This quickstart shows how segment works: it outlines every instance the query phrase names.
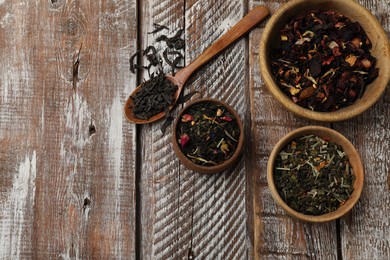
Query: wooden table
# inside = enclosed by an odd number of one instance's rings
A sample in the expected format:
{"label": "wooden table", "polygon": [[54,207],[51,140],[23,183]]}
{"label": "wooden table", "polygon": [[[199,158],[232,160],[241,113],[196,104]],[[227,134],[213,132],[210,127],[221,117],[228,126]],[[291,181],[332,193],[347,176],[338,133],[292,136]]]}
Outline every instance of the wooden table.
{"label": "wooden table", "polygon": [[[0,259],[186,259],[190,254],[199,259],[390,259],[390,159],[390,93],[389,89],[374,107],[360,116],[344,122],[324,125],[338,130],[355,144],[364,162],[366,175],[364,191],[360,201],[350,214],[337,221],[323,224],[304,223],[287,216],[271,197],[266,180],[266,163],[272,147],[286,133],[299,127],[319,123],[300,119],[286,110],[270,95],[260,76],[258,48],[265,22],[194,75],[186,87],[185,92],[200,91],[198,97],[213,97],[231,104],[239,113],[245,124],[246,143],[244,153],[238,166],[223,173],[207,176],[190,171],[179,162],[172,149],[170,125],[164,135],[160,130],[162,121],[149,125],[137,126],[127,122],[123,115],[123,105],[129,94],[146,74],[132,74],[129,69],[129,59],[134,52],[154,43],[156,35],[147,33],[153,30],[153,22],[169,26],[171,33],[180,28],[184,28],[185,50],[185,65],[190,62],[256,5],[267,5],[273,14],[285,1],[158,0],[94,0],[88,1],[66,0],[0,0]],[[375,14],[389,35],[390,29],[390,0],[358,0]]]}

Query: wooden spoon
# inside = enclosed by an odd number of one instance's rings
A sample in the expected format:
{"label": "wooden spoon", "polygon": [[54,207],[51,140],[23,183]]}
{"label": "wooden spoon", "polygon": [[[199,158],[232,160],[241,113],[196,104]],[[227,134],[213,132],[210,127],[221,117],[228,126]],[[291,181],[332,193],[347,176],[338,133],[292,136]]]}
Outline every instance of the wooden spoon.
{"label": "wooden spoon", "polygon": [[[269,11],[266,7],[260,6],[253,9],[242,19],[225,34],[215,42],[190,64],[179,71],[174,76],[170,75],[166,75],[166,78],[170,80],[174,84],[178,86],[178,88],[174,96],[176,102],[179,97],[185,83],[192,74],[226,48],[242,36],[249,32],[249,31],[268,16]],[[133,102],[132,101],[131,96],[138,92],[143,85],[139,85],[132,93],[129,97],[124,108],[125,115],[128,120],[136,124],[145,124],[153,122],[162,118],[165,114],[165,112],[161,112],[146,120],[134,117],[131,107]],[[169,109],[173,107],[172,105]]]}

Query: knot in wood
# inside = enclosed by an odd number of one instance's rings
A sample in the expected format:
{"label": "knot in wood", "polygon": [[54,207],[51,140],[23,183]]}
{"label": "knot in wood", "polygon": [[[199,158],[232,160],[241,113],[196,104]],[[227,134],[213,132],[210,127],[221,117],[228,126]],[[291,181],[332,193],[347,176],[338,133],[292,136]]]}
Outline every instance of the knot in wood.
{"label": "knot in wood", "polygon": [[70,35],[71,36],[76,36],[78,34],[79,28],[78,23],[75,21],[71,20],[67,20],[65,26],[65,30],[66,34]]}

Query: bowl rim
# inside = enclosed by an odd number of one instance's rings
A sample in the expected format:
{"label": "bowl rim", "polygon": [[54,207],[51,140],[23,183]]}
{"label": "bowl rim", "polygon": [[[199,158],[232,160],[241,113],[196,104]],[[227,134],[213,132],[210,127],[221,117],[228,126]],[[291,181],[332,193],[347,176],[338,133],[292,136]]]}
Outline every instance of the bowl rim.
{"label": "bowl rim", "polygon": [[[287,15],[291,9],[308,4],[312,5],[326,5],[332,3],[337,3],[345,6],[358,12],[360,16],[371,21],[371,25],[377,32],[377,38],[384,42],[386,47],[382,49],[390,64],[390,43],[386,33],[376,17],[362,5],[355,1],[335,0],[317,0],[315,2],[304,0],[290,0],[279,8],[271,17],[264,29],[260,43],[259,49],[260,71],[265,84],[273,96],[286,108],[293,113],[301,117],[317,121],[328,122],[334,122],[346,120],[355,117],[364,112],[373,106],[383,94],[389,84],[390,78],[390,66],[384,66],[380,68],[384,83],[377,88],[375,92],[371,93],[373,98],[357,104],[358,100],[352,105],[330,112],[313,111],[307,108],[302,107],[295,103],[288,97],[284,94],[275,81],[268,65],[269,60],[268,55],[267,46],[273,32],[278,29],[277,26],[278,21]],[[368,85],[375,84],[376,80]],[[369,40],[373,40],[371,36]],[[326,10],[328,8],[322,8]]]}
{"label": "bowl rim", "polygon": [[[244,141],[244,136],[245,136],[243,124],[239,115],[233,108],[224,102],[213,98],[202,98],[190,101],[185,107],[180,110],[175,120],[173,125],[173,129],[172,138],[173,148],[176,154],[179,159],[184,165],[190,169],[199,173],[210,174],[218,173],[224,171],[235,163],[240,156],[243,149]],[[180,120],[182,115],[186,112],[188,108],[198,103],[202,103],[205,102],[210,102],[215,103],[221,105],[229,111],[235,118],[237,122],[238,126],[240,130],[240,134],[235,152],[233,154],[230,158],[222,163],[215,166],[207,166],[199,165],[194,163],[185,156],[182,152],[178,144],[177,139],[176,129]]]}
{"label": "bowl rim", "polygon": [[[292,217],[308,222],[317,223],[326,222],[338,219],[349,212],[356,204],[359,200],[364,186],[364,168],[359,154],[353,145],[345,136],[333,129],[321,126],[306,126],[294,130],[288,133],[280,139],[274,147],[269,157],[267,164],[267,182],[272,196],[275,201],[279,205]],[[340,144],[343,148],[344,152],[346,152],[351,163],[355,175],[354,190],[345,204],[341,206],[335,211],[321,215],[307,215],[294,210],[283,201],[276,188],[273,177],[273,170],[275,161],[277,156],[287,143],[300,136],[308,135],[313,134],[322,137],[326,134],[332,141]]]}

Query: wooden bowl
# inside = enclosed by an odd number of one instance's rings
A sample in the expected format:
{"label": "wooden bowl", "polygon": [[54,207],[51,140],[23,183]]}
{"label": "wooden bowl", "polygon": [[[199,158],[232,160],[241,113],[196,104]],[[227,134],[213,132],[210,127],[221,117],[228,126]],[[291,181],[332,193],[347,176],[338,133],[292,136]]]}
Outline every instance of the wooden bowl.
{"label": "wooden bowl", "polygon": [[[239,116],[235,110],[231,107],[225,103],[214,99],[208,98],[204,98],[194,101],[190,102],[185,108],[180,111],[174,123],[173,130],[172,138],[173,148],[180,161],[188,168],[194,171],[201,173],[208,174],[212,174],[221,172],[235,165],[240,157],[244,142],[244,128]],[[235,117],[240,131],[239,139],[238,140],[236,149],[231,157],[227,160],[220,164],[213,166],[206,166],[193,163],[189,158],[184,155],[178,143],[179,136],[177,134],[177,129],[179,121],[186,112],[190,107],[201,102],[210,102],[215,103],[222,106]]]}
{"label": "wooden bowl", "polygon": [[[329,128],[318,126],[307,126],[295,130],[284,136],[275,146],[270,155],[267,166],[267,179],[271,194],[277,203],[290,215],[298,219],[309,222],[326,222],[340,218],[351,210],[360,198],[362,192],[364,179],[364,169],[359,155],[355,148],[345,137],[336,131]],[[327,138],[331,141],[341,145],[344,151],[348,157],[353,169],[356,178],[353,186],[354,190],[347,201],[335,211],[325,214],[316,216],[303,214],[294,210],[285,203],[279,194],[276,188],[273,175],[275,160],[282,149],[290,142],[297,138],[306,135],[316,135],[323,138]]]}
{"label": "wooden bowl", "polygon": [[[357,116],[372,106],[381,96],[385,90],[389,82],[390,76],[390,47],[387,35],[376,18],[366,9],[355,1],[349,0],[291,0],[285,4],[271,17],[264,30],[260,44],[260,65],[261,73],[265,83],[274,97],[282,103],[288,110],[301,117],[313,120],[328,122],[342,121]],[[317,9],[338,11],[353,21],[359,22],[372,43],[371,55],[378,59],[376,67],[379,68],[379,76],[371,84],[367,85],[366,90],[363,96],[351,105],[332,112],[316,112],[298,105],[283,93],[277,84],[271,71],[270,64],[270,52],[280,41],[280,37],[279,30],[293,17],[297,15],[301,15],[308,11]]]}

